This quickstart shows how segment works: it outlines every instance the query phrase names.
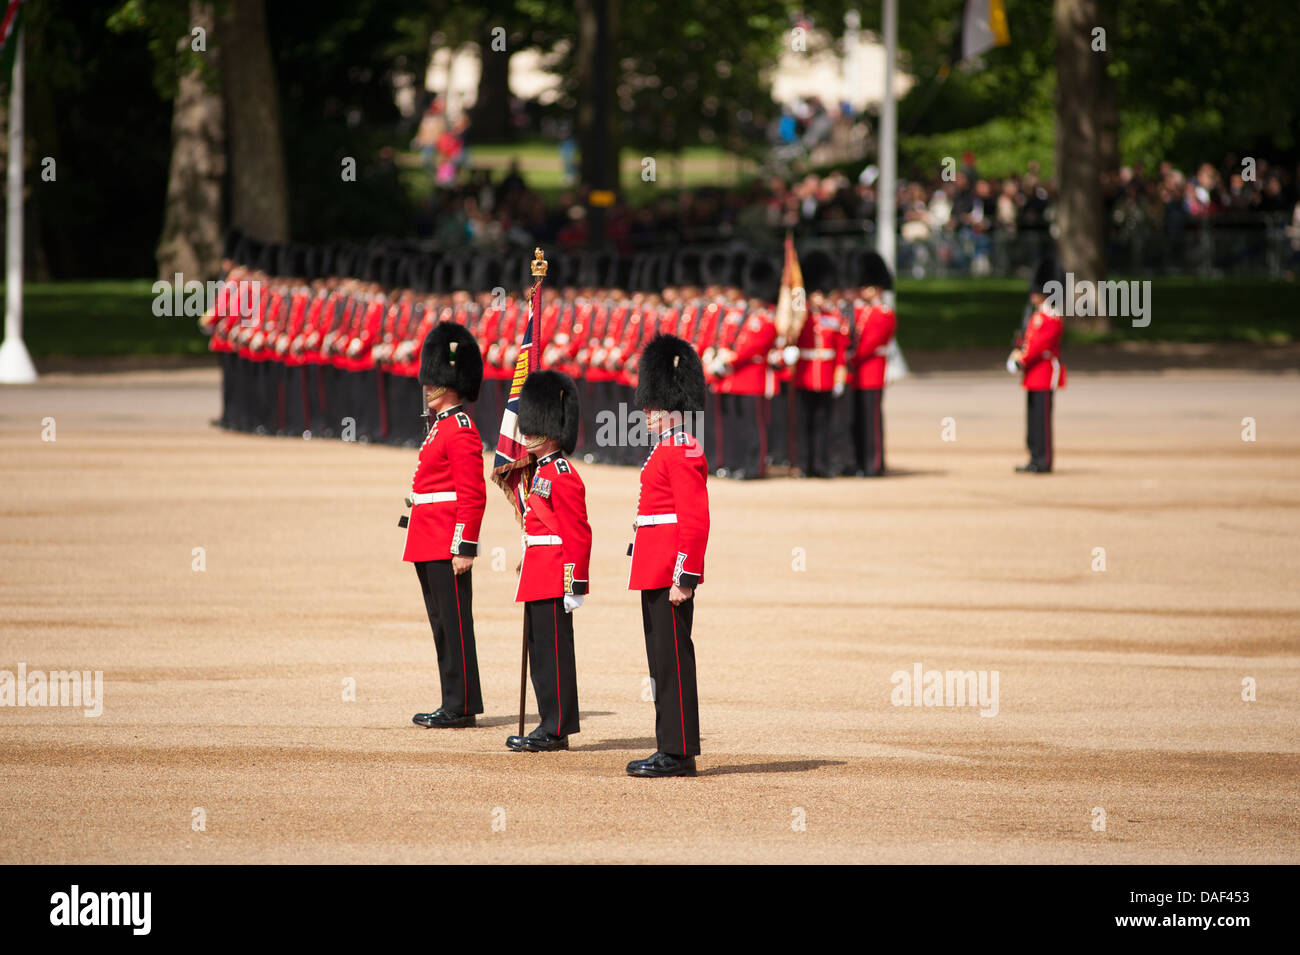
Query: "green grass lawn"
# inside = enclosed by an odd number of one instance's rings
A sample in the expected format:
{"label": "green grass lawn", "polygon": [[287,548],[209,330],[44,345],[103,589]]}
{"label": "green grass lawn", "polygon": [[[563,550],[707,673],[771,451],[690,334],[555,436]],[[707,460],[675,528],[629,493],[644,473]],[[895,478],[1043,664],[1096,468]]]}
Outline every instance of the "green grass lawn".
{"label": "green grass lawn", "polygon": [[154,294],[150,280],[26,283],[24,293],[24,340],[34,357],[204,354],[208,351],[208,339],[200,332],[194,316],[160,317],[153,314]]}
{"label": "green grass lawn", "polygon": [[[35,357],[204,354],[208,345],[192,316],[158,317],[153,314],[152,282],[145,280],[27,284],[25,292],[24,339]],[[1117,320],[1113,331],[1099,340],[1284,343],[1300,341],[1300,283],[1237,279],[1212,281],[1189,278],[1152,279],[1151,325],[1135,329],[1125,320]],[[1025,282],[1018,279],[948,279],[940,280],[901,280],[898,292],[900,339],[908,349],[1006,347],[1019,324],[1025,302]],[[1076,343],[1100,339],[1070,330],[1070,340]]]}
{"label": "green grass lawn", "polygon": [[[1300,284],[1262,279],[1207,280],[1181,277],[1151,279],[1150,324],[1144,328],[1133,328],[1130,319],[1114,319],[1109,335],[1087,334],[1066,320],[1068,340],[1075,343],[1109,341],[1243,342],[1276,344],[1300,341]],[[899,280],[897,305],[901,340],[913,348],[952,348],[1009,345],[1013,333],[1018,329],[1026,302],[1026,282],[1021,279],[959,279]]]}
{"label": "green grass lawn", "polygon": [[[757,172],[755,161],[716,147],[698,146],[685,148],[680,154],[657,154],[626,148],[620,152],[620,187],[625,201],[634,205],[658,198],[665,190],[714,186],[735,187],[750,180]],[[518,161],[521,174],[529,187],[539,193],[552,204],[570,184],[566,182],[562,158],[557,143],[528,142],[518,144],[472,146],[469,151],[469,168],[490,170],[495,180],[501,180],[513,161]],[[431,177],[422,167],[419,152],[402,151],[397,160],[403,187],[417,200],[427,197],[433,188]],[[647,155],[655,159],[653,183],[642,180],[643,162]]]}

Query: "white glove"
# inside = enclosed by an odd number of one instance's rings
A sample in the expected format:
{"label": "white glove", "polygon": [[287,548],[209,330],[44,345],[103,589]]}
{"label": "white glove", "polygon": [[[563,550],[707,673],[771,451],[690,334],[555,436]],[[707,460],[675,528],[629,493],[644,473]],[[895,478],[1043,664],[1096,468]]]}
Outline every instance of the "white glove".
{"label": "white glove", "polygon": [[838,398],[844,395],[846,388],[846,384],[843,382],[838,382],[833,387],[833,395]]}
{"label": "white glove", "polygon": [[564,608],[567,613],[571,613],[580,607],[584,601],[585,597],[571,594],[564,595]]}
{"label": "white glove", "polygon": [[1006,363],[1006,370],[1012,374],[1016,374],[1018,370],[1016,363],[1013,357],[1009,356]]}
{"label": "white glove", "polygon": [[799,356],[799,350],[797,346],[793,345],[789,345],[784,348],[782,352],[784,363],[789,366],[793,366],[797,363]]}

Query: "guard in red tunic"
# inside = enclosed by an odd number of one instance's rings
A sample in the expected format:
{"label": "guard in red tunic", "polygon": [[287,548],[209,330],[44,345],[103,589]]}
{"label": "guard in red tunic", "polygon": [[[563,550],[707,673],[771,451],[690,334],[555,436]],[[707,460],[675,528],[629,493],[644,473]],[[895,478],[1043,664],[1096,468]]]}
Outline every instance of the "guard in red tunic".
{"label": "guard in red tunic", "polygon": [[766,476],[767,436],[770,423],[770,401],[776,392],[776,378],[769,357],[778,335],[774,319],[775,288],[770,283],[751,296],[748,308],[740,301],[726,311],[719,334],[719,345],[712,370],[718,379],[716,387],[722,407],[724,460],[718,466],[726,469],[726,475],[738,479],[754,479]]}
{"label": "guard in red tunic", "polygon": [[653,446],[641,470],[628,589],[641,591],[644,636],[655,704],[657,753],[627,765],[628,775],[650,777],[695,775],[695,756],[701,753],[694,646],[691,638],[695,589],[702,583],[709,526],[707,463],[704,450],[686,426],[686,416],[696,417],[705,405],[705,382],[701,360],[690,344],[672,335],[660,335],[647,345],[640,359],[636,403],[644,411]]}
{"label": "guard in red tunic", "polygon": [[873,252],[865,256],[861,277],[860,299],[854,303],[853,352],[850,364],[853,406],[852,423],[855,475],[873,477],[882,476],[885,470],[883,428],[883,392],[885,384],[888,346],[897,332],[895,311],[885,303],[882,293],[892,289],[892,274],[881,256]]}
{"label": "guard in red tunic", "polygon": [[1064,327],[1063,317],[1048,299],[1054,290],[1060,300],[1065,278],[1055,260],[1044,259],[1038,263],[1030,287],[1030,300],[1033,311],[1007,361],[1008,372],[1022,372],[1022,384],[1027,393],[1027,439],[1030,461],[1015,470],[1024,473],[1051,473],[1054,461],[1053,411],[1055,390],[1066,385],[1066,369],[1060,358]]}
{"label": "guard in red tunic", "polygon": [[570,736],[580,731],[574,639],[573,617],[589,590],[589,569],[592,535],[587,516],[584,484],[566,456],[576,448],[580,418],[578,390],[572,378],[561,372],[546,370],[532,373],[523,384],[518,407],[518,426],[537,463],[524,510],[524,550],[515,602],[524,602],[531,679],[541,718],[540,725],[526,736],[511,735],[506,742],[510,750],[533,752],[568,750]]}
{"label": "guard in red tunic", "polygon": [[845,392],[847,377],[848,322],[822,292],[816,291],[810,296],[808,314],[797,341],[798,359],[794,369],[793,387],[797,390],[801,463],[803,477],[824,478],[832,476],[831,454],[833,401]]}
{"label": "guard in red tunic", "polygon": [[423,344],[419,377],[430,413],[431,427],[420,450],[409,499],[411,514],[398,523],[408,529],[403,560],[415,563],[436,647],[441,681],[442,703],[434,712],[415,714],[413,722],[431,729],[474,726],[483,708],[475,644],[472,601],[472,564],[478,552],[478,537],[486,501],[482,442],[465,405],[478,396],[483,374],[482,356],[472,335],[462,325],[442,321],[429,332]]}

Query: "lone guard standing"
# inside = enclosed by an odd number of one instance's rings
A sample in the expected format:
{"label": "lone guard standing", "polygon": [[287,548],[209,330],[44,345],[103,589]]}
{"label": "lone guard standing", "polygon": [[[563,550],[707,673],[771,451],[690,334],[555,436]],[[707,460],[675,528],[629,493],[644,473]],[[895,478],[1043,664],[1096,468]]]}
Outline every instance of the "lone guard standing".
{"label": "lone guard standing", "polygon": [[1054,463],[1053,411],[1055,390],[1066,386],[1066,369],[1060,358],[1064,324],[1059,305],[1064,286],[1064,277],[1055,259],[1047,258],[1038,263],[1030,285],[1030,301],[1033,311],[1007,361],[1007,371],[1022,373],[1022,384],[1027,394],[1027,442],[1030,458],[1028,463],[1015,469],[1022,473],[1051,473]]}
{"label": "lone guard standing", "polygon": [[695,654],[691,635],[695,589],[702,583],[709,526],[707,463],[704,450],[688,428],[688,418],[703,413],[706,383],[700,358],[690,343],[671,335],[660,335],[646,346],[640,360],[635,402],[644,411],[653,446],[641,470],[628,589],[640,591],[647,657],[655,701],[657,753],[627,764],[628,775],[643,777],[693,776],[700,743]]}
{"label": "lone guard standing", "polygon": [[403,560],[414,563],[432,630],[438,659],[442,698],[441,706],[430,713],[416,713],[412,722],[427,728],[473,727],[483,707],[475,643],[472,598],[472,564],[478,552],[479,532],[486,501],[482,440],[464,404],[477,399],[483,375],[482,357],[476,341],[464,326],[445,320],[429,330],[422,347],[419,376],[431,424],[419,453],[408,502],[412,513],[398,521],[407,531]]}
{"label": "lone guard standing", "polygon": [[576,449],[580,419],[578,387],[569,375],[547,370],[532,373],[524,382],[519,399],[517,424],[529,453],[537,460],[524,508],[524,548],[516,601],[524,603],[531,679],[541,718],[540,725],[526,736],[514,735],[507,739],[507,747],[520,753],[568,750],[570,736],[580,731],[574,639],[573,615],[589,591],[589,568],[592,534],[587,517],[584,483],[566,456]]}

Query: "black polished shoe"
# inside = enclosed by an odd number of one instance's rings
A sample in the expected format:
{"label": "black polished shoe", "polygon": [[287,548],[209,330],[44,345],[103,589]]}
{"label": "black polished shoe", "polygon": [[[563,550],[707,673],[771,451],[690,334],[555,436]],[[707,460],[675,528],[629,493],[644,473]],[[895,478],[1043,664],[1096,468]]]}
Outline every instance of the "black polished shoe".
{"label": "black polished shoe", "polygon": [[413,715],[413,723],[428,728],[463,728],[476,726],[476,716],[472,714],[461,715],[448,713],[442,707],[431,713],[421,713]]}
{"label": "black polished shoe", "polygon": [[539,729],[526,736],[510,736],[507,740],[507,747],[516,752],[542,752],[567,751],[569,747],[568,737],[544,732]]}
{"label": "black polished shoe", "polygon": [[654,778],[663,777],[696,776],[695,757],[680,757],[658,752],[645,759],[632,761],[627,765],[626,772],[631,776]]}
{"label": "black polished shoe", "polygon": [[1015,468],[1017,473],[1050,473],[1050,468],[1040,466],[1032,462]]}

